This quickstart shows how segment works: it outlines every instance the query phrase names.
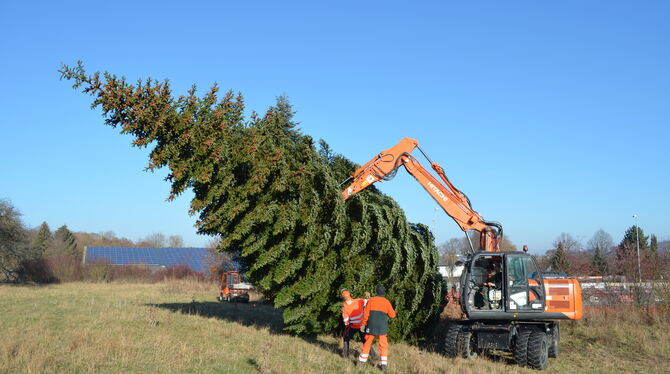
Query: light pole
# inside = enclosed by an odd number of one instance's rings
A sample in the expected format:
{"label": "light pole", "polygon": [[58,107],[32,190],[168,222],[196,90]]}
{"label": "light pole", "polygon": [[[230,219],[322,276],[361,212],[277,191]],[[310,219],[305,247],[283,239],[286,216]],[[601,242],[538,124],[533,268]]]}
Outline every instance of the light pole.
{"label": "light pole", "polygon": [[633,218],[635,219],[636,225],[635,223],[636,233],[636,241],[637,253],[638,273],[638,282],[641,282],[641,268],[640,261],[639,240],[639,228],[637,224],[637,221],[638,215],[634,213]]}

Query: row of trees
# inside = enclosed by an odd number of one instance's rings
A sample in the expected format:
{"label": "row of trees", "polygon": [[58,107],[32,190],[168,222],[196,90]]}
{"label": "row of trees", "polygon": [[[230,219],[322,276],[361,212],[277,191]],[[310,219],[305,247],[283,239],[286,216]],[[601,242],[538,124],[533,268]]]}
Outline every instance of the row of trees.
{"label": "row of trees", "polygon": [[[24,281],[31,280],[41,282],[49,282],[55,280],[52,273],[43,271],[45,259],[58,259],[58,263],[67,258],[67,266],[61,268],[73,268],[80,255],[80,249],[73,233],[64,224],[53,233],[45,222],[36,230],[27,230],[21,220],[21,213],[8,200],[0,200],[0,272],[6,280],[15,281]],[[66,278],[66,274],[61,274]]]}
{"label": "row of trees", "polygon": [[[619,243],[615,244],[610,234],[601,229],[595,232],[585,244],[581,243],[568,233],[562,233],[555,240],[553,244],[554,249],[549,250],[543,255],[537,256],[541,266],[546,269],[562,271],[571,276],[624,276],[632,280],[637,280],[640,274],[642,279],[666,279],[670,274],[670,241],[660,242],[656,235],[645,235],[643,229],[635,225],[628,228]],[[471,248],[467,238],[451,238],[439,246],[442,264],[452,266],[457,260],[459,255],[470,253]],[[504,251],[514,251],[519,250],[515,244],[505,237],[501,243],[500,248]],[[469,237],[474,249],[478,251],[479,235],[475,232],[470,232]],[[640,251],[640,263],[638,269],[637,253],[638,243]]]}
{"label": "row of trees", "polygon": [[145,247],[184,247],[184,241],[180,235],[167,236],[161,233],[153,233],[142,239],[134,242],[126,238],[120,238],[110,231],[99,233],[71,232],[65,224],[53,232],[45,221],[37,228],[28,228],[22,223],[20,211],[7,200],[0,200],[0,280],[23,282],[28,281],[45,282],[81,280],[86,274],[82,273],[81,264],[84,246],[122,246]]}
{"label": "row of trees", "polygon": [[621,241],[616,246],[610,234],[601,229],[596,232],[583,248],[582,244],[567,233],[562,233],[554,242],[554,249],[547,252],[543,259],[543,263],[548,267],[554,270],[563,271],[569,275],[578,276],[624,276],[631,281],[639,278],[646,280],[666,279],[670,273],[670,242],[659,243],[656,235],[645,235],[643,229],[634,225],[626,230]]}

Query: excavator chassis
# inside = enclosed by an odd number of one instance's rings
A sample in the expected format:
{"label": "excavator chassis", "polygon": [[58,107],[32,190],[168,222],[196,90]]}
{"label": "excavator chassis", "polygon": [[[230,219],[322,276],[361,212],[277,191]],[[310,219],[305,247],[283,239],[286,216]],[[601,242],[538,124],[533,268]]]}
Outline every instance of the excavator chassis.
{"label": "excavator chassis", "polygon": [[499,321],[491,320],[483,321],[461,320],[448,322],[444,344],[445,354],[450,357],[460,357],[468,359],[474,358],[480,355],[484,356],[489,355],[494,351],[506,351],[512,353],[515,361],[518,365],[544,371],[547,367],[549,357],[557,358],[560,348],[560,323],[556,321]]}

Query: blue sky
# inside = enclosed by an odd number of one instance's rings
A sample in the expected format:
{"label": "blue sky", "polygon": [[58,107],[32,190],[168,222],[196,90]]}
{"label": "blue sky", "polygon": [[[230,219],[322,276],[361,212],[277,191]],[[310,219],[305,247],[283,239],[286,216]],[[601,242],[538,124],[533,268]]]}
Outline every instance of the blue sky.
{"label": "blue sky", "polygon": [[[166,172],[143,173],[148,151],[129,147],[131,139],[104,125],[99,111],[89,109],[90,98],[74,90],[57,73],[60,64],[82,60],[89,71],[106,70],[134,80],[148,76],[171,81],[175,93],[183,93],[193,82],[204,90],[213,83],[244,93],[249,110],[264,111],[280,95],[288,95],[304,133],[327,140],[335,150],[361,164],[406,136],[416,138],[434,161],[441,163],[454,184],[470,196],[475,209],[487,219],[500,221],[511,240],[518,245],[528,244],[533,252],[544,252],[561,232],[566,232],[585,243],[601,227],[618,242],[636,214],[643,230],[669,240],[670,138],[670,1],[574,1],[395,2],[391,1],[341,2],[126,2],[1,2],[0,8],[0,198],[7,198],[23,212],[26,225],[35,226],[46,220],[53,229],[65,223],[75,231],[108,231],[135,240],[154,232],[182,235],[188,245],[206,245],[208,238],[195,235],[194,218],[187,215],[189,195],[166,203],[169,185],[162,180]],[[440,242],[463,234],[410,177],[400,172],[394,181],[381,183],[380,188],[398,201],[411,221],[428,223]]]}

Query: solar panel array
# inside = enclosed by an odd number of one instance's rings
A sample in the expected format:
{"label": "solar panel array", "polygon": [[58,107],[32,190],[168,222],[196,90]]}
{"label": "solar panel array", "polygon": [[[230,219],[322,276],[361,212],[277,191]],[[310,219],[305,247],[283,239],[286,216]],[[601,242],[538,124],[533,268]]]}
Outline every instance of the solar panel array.
{"label": "solar panel array", "polygon": [[84,258],[85,264],[93,264],[103,262],[108,262],[113,265],[144,265],[163,266],[168,267],[176,265],[186,265],[192,270],[199,272],[206,273],[207,269],[206,259],[208,252],[206,248],[157,248],[135,247],[87,247]]}

